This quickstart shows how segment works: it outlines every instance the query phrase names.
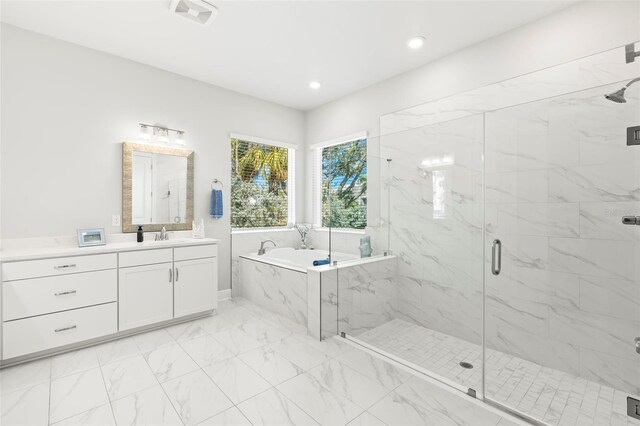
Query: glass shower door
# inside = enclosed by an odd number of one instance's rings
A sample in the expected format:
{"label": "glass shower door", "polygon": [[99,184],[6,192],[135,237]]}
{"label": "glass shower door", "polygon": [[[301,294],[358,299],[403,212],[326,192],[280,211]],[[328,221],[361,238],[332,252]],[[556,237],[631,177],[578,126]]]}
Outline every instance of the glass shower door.
{"label": "glass shower door", "polygon": [[[634,340],[640,333],[640,227],[623,225],[622,216],[640,216],[640,146],[626,146],[627,128],[640,125],[640,90],[627,91],[627,103],[615,103],[605,99],[604,94],[614,92],[624,85],[626,81],[486,113],[485,124],[486,257],[485,262],[485,397],[547,424],[627,424],[627,396],[640,396],[640,353],[636,352]],[[492,255],[491,244],[497,240],[494,257],[501,257],[501,266]]]}
{"label": "glass shower door", "polygon": [[[378,162],[381,174],[379,207],[382,229],[387,232],[389,260],[363,266],[357,269],[339,269],[338,274],[339,331],[377,351],[466,392],[470,389],[480,393],[482,378],[483,201],[482,190],[483,118],[481,114],[381,136]],[[375,209],[373,201],[367,208]]]}

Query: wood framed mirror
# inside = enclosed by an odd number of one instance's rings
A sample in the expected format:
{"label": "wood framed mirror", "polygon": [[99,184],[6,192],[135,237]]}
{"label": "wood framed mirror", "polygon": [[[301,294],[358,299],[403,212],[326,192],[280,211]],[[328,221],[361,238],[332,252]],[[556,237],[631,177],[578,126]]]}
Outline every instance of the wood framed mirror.
{"label": "wood framed mirror", "polygon": [[144,231],[160,231],[164,226],[167,231],[192,230],[194,195],[194,151],[177,148],[126,142],[122,142],[122,232],[136,232],[139,225],[143,225]]}

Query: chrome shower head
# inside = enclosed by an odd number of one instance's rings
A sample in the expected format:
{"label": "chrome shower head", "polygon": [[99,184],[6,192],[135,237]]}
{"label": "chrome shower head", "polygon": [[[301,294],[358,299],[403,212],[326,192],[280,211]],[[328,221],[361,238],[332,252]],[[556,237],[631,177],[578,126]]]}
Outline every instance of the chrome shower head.
{"label": "chrome shower head", "polygon": [[626,100],[624,96],[625,90],[626,92],[626,87],[623,87],[623,88],[615,92],[613,92],[609,94],[605,94],[604,97],[609,100],[618,103],[626,103]]}
{"label": "chrome shower head", "polygon": [[617,91],[609,94],[605,94],[604,97],[609,100],[618,103],[626,103],[626,98],[625,100],[624,94],[627,88],[633,84],[640,81],[640,77],[633,79],[627,83],[624,87]]}

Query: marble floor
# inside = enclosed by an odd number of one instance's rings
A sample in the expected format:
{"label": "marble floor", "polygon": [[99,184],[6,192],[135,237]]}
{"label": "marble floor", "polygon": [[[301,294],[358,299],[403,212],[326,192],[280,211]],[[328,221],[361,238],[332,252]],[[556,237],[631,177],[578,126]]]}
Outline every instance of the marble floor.
{"label": "marble floor", "polygon": [[428,381],[336,338],[321,343],[308,337],[303,327],[240,299],[222,302],[217,315],[0,370],[0,422],[3,426],[16,425],[311,425],[319,424],[348,425],[513,425],[518,421],[440,384]]}
{"label": "marble floor", "polygon": [[[542,366],[495,350],[487,349],[487,359],[486,396],[550,425],[617,425],[640,426],[640,421],[626,416],[626,403],[627,393],[567,373]],[[478,345],[398,319],[395,319],[357,336],[356,339],[405,360],[410,364],[429,371],[463,386],[481,391],[482,373],[482,348]],[[466,361],[475,366],[471,370],[459,366],[460,361]]]}

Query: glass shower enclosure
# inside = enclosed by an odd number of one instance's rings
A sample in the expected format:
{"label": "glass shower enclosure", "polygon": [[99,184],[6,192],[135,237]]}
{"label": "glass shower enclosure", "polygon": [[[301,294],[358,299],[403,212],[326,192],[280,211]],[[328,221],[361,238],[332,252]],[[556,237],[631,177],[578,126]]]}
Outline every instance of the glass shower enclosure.
{"label": "glass shower enclosure", "polygon": [[640,227],[627,224],[640,215],[640,146],[626,144],[640,124],[640,84],[627,89],[625,103],[613,102],[603,95],[615,92],[640,74],[640,62],[626,64],[623,47],[382,117],[380,138],[370,140],[369,161],[378,164],[377,201],[367,206],[380,214],[370,232],[387,247],[389,261],[357,272],[336,270],[338,333],[412,369],[534,421],[549,424],[640,424],[627,415],[627,397],[640,399],[640,353],[635,340],[640,334]]}

